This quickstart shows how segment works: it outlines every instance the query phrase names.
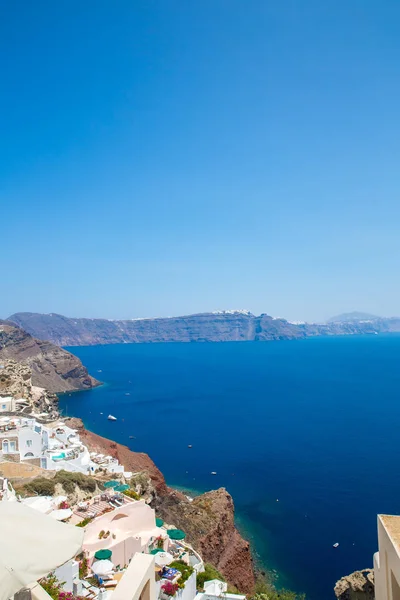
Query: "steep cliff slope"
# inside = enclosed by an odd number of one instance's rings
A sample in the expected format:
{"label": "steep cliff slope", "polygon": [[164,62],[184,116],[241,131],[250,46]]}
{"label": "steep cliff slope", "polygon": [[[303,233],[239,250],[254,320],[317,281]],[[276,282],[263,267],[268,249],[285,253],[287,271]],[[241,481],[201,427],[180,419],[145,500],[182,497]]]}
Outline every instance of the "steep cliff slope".
{"label": "steep cliff slope", "polygon": [[68,352],[49,342],[34,338],[21,328],[4,321],[0,321],[0,360],[12,359],[18,362],[29,366],[32,371],[32,381],[33,385],[44,388],[50,392],[61,392],[65,391],[87,389],[99,384],[99,382],[89,375],[86,369],[78,358]]}
{"label": "steep cliff slope", "polygon": [[293,323],[281,318],[274,318],[266,314],[256,316],[247,311],[227,311],[216,313],[205,313],[178,317],[128,320],[118,320],[71,318],[56,314],[17,313],[9,317],[9,321],[18,325],[35,337],[48,340],[60,346],[88,345],[126,343],[170,342],[213,342],[236,341],[263,341],[302,338],[323,335],[346,335],[394,332],[400,331],[400,318],[379,318],[367,321],[351,320],[329,322],[324,324],[312,323]]}
{"label": "steep cliff slope", "polygon": [[151,480],[153,488],[152,506],[166,522],[184,530],[190,543],[201,552],[204,560],[211,563],[218,568],[230,583],[245,593],[251,592],[255,584],[253,564],[249,544],[241,537],[234,524],[234,506],[231,496],[223,488],[199,496],[191,502],[182,493],[168,488],[162,474],[148,455],[131,451],[126,447],[84,429],[81,419],[68,419],[68,424],[73,428],[79,430],[80,437],[91,451],[100,452],[117,458],[126,469],[135,472],[145,472]]}

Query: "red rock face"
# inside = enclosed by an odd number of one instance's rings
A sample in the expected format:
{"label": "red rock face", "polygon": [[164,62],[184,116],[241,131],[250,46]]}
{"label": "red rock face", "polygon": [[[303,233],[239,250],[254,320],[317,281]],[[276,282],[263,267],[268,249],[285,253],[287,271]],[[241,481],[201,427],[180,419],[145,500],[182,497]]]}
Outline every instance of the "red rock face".
{"label": "red rock face", "polygon": [[189,542],[199,551],[205,561],[214,565],[225,577],[228,582],[244,593],[250,593],[254,588],[255,580],[253,563],[249,543],[243,539],[234,524],[234,505],[231,495],[223,488],[198,496],[191,502],[181,493],[168,487],[162,474],[148,455],[131,451],[126,447],[84,429],[81,419],[68,419],[68,426],[79,430],[80,437],[90,450],[115,457],[127,470],[135,472],[144,471],[149,475],[156,492],[152,505],[166,522],[185,531]]}
{"label": "red rock face", "polygon": [[163,475],[148,455],[143,453],[132,452],[129,448],[125,446],[91,432],[84,428],[81,419],[68,419],[68,425],[73,428],[79,430],[80,438],[91,451],[106,454],[118,459],[127,471],[137,472],[146,471],[151,479],[158,494],[167,493],[168,489]]}

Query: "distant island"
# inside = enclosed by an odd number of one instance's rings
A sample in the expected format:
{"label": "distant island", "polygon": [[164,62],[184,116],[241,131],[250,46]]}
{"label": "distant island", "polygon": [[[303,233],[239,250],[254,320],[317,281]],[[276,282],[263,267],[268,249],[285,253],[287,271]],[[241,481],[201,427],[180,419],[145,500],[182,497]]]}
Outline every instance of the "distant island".
{"label": "distant island", "polygon": [[228,310],[175,317],[122,320],[79,318],[70,318],[58,314],[18,313],[11,315],[7,321],[17,325],[36,338],[47,340],[59,346],[72,346],[125,343],[184,342],[264,341],[298,339],[326,335],[353,335],[400,332],[400,317],[385,318],[358,312],[348,313],[335,317],[324,323],[291,322],[283,318],[276,318],[264,313],[257,316],[246,310]]}

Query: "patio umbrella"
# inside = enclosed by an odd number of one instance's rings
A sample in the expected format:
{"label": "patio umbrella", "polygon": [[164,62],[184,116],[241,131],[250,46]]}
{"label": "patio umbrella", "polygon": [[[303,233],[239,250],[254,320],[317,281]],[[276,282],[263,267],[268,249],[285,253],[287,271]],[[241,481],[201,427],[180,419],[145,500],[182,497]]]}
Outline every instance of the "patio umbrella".
{"label": "patio umbrella", "polygon": [[53,510],[50,514],[49,516],[58,521],[62,521],[72,516],[73,512],[72,510],[68,508],[69,509],[63,509]]}
{"label": "patio umbrella", "polygon": [[92,572],[96,574],[97,575],[105,575],[112,572],[114,568],[114,564],[109,560],[100,560],[95,562],[94,562],[91,567]]}
{"label": "patio umbrella", "polygon": [[163,527],[161,526],[165,523],[164,522],[162,519],[158,518],[156,518],[156,526],[159,527]]}
{"label": "patio umbrella", "polygon": [[159,566],[163,567],[167,565],[173,561],[173,557],[170,553],[166,552],[161,552],[156,554],[155,559],[155,563]]}
{"label": "patio umbrella", "polygon": [[79,553],[82,547],[84,531],[74,526],[56,522],[47,515],[42,514],[19,502],[0,502],[0,526],[1,536],[4,543],[0,544],[0,600],[7,600],[22,588],[35,582],[49,573]]}
{"label": "patio umbrella", "polygon": [[178,529],[169,529],[167,532],[168,535],[171,539],[176,540],[181,540],[185,539],[186,535],[182,530]]}
{"label": "patio umbrella", "polygon": [[57,505],[61,503],[62,502],[66,502],[68,500],[67,496],[63,495],[59,495],[61,496],[54,497],[53,500],[53,504]]}
{"label": "patio umbrella", "polygon": [[118,492],[123,492],[129,489],[131,487],[127,484],[121,484],[123,485],[119,485],[113,489]]}
{"label": "patio umbrella", "polygon": [[97,560],[101,560],[110,559],[110,558],[112,555],[112,551],[108,549],[102,549],[95,552],[94,556]]}
{"label": "patio umbrella", "polygon": [[112,480],[105,483],[104,484],[104,488],[114,488],[114,487],[119,485],[119,482],[115,480]]}

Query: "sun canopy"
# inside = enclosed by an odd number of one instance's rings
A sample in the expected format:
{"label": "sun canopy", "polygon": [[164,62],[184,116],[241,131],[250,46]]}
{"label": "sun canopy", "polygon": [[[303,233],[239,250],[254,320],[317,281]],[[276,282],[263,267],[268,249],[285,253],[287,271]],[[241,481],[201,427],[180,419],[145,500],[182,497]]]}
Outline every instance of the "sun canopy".
{"label": "sun canopy", "polygon": [[168,535],[171,539],[176,540],[183,540],[186,536],[186,535],[182,530],[178,529],[169,529],[167,532]]}
{"label": "sun canopy", "polygon": [[6,502],[0,502],[0,530],[2,539],[4,543],[0,544],[0,600],[7,600],[22,588],[35,582],[66,562],[80,552],[82,545],[84,533],[83,529],[57,522],[49,517],[19,502]]}
{"label": "sun canopy", "polygon": [[167,565],[172,562],[174,558],[170,553],[166,552],[159,552],[155,557],[155,563],[159,566],[163,567]]}
{"label": "sun canopy", "polygon": [[114,568],[114,564],[109,560],[100,560],[95,562],[94,562],[91,567],[92,572],[96,574],[97,575],[105,575],[112,572]]}
{"label": "sun canopy", "polygon": [[121,484],[123,485],[119,485],[113,489],[118,492],[123,492],[129,489],[131,487],[127,484]]}
{"label": "sun canopy", "polygon": [[105,483],[104,484],[104,488],[111,488],[115,487],[119,485],[119,482],[115,480],[112,480]]}
{"label": "sun canopy", "polygon": [[164,523],[164,521],[162,519],[158,518],[156,518],[156,526],[158,527],[162,527]]}
{"label": "sun canopy", "polygon": [[53,510],[50,514],[49,516],[58,521],[62,521],[71,517],[73,513],[71,509],[67,508],[69,509],[63,509]]}
{"label": "sun canopy", "polygon": [[101,560],[108,559],[112,556],[112,551],[108,549],[102,549],[95,552],[94,556],[97,560]]}

